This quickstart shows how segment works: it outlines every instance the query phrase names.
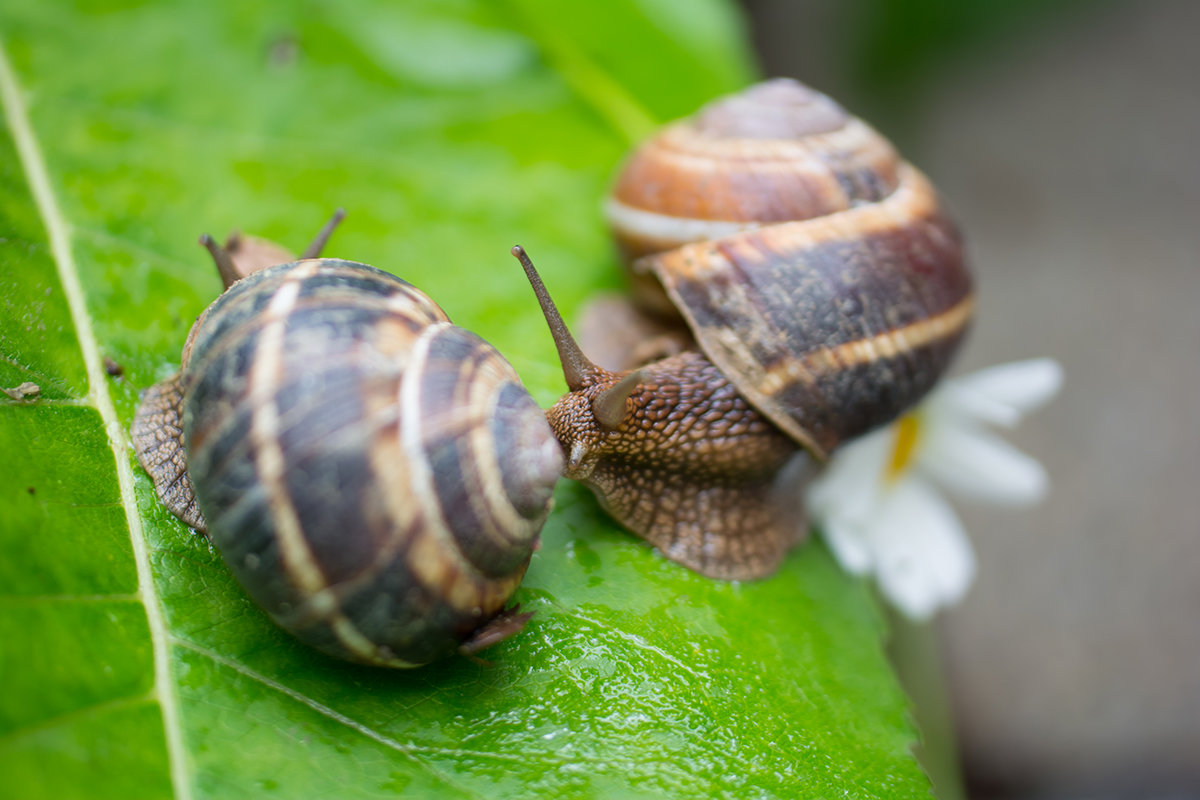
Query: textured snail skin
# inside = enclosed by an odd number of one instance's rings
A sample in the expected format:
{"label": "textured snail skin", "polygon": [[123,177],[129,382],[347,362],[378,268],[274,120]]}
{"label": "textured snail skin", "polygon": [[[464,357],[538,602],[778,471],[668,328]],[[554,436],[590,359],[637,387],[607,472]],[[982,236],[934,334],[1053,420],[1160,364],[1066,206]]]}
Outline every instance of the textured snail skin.
{"label": "textured snail skin", "polygon": [[[627,416],[617,426],[602,424],[575,395],[603,394],[628,373],[595,371],[547,414],[568,458],[566,476],[584,481],[621,523],[661,548],[667,556],[709,576],[750,579],[770,574],[803,529],[797,502],[780,511],[779,498],[801,493],[794,468],[771,473],[789,462],[781,443],[820,462],[843,442],[891,421],[922,398],[945,371],[970,321],[974,298],[960,238],[924,175],[899,158],[889,143],[827,97],[793,81],[777,79],[715,102],[686,120],[671,125],[634,152],[616,183],[607,211],[620,249],[629,259],[639,304],[652,313],[679,317],[694,338],[696,351],[640,367],[646,378],[628,393]],[[739,458],[710,460],[689,454],[711,452],[710,435]],[[764,425],[778,437],[759,456]],[[730,395],[739,397],[737,408],[726,407]],[[674,421],[659,430],[661,416]]]}
{"label": "textured snail skin", "polygon": [[779,475],[792,473],[785,468],[797,455],[795,443],[754,409],[713,364],[697,352],[691,351],[643,367],[641,380],[626,401],[626,417],[615,430],[598,423],[592,410],[595,398],[613,387],[616,376],[600,374],[586,389],[568,394],[546,413],[567,454],[566,476],[590,486],[606,510],[625,526],[651,540],[669,558],[709,576],[727,579],[753,578],[775,569],[781,556],[801,535],[796,503],[780,493]]}
{"label": "textured snail skin", "polygon": [[[504,605],[521,580],[547,513],[562,457],[543,416],[506,361],[476,335],[456,326],[420,291],[394,276],[360,263],[317,258],[271,267],[237,282],[206,310],[190,334],[180,375],[147,393],[133,426],[135,448],[168,506],[189,521],[178,487],[179,441],[199,512],[198,520],[246,591],[286,630],[328,654],[352,661],[398,667],[421,665],[480,639],[490,643],[507,623]],[[182,423],[163,429],[172,414]]]}

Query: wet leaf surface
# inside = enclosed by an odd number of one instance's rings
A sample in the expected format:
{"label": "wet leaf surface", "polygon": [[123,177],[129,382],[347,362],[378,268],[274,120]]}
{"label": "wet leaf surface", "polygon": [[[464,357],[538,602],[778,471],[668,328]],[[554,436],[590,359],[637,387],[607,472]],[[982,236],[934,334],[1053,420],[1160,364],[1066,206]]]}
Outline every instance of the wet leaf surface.
{"label": "wet leaf surface", "polygon": [[[523,633],[486,652],[488,665],[459,659],[406,673],[337,664],[290,640],[247,600],[210,546],[162,509],[128,447],[128,427],[139,390],[173,373],[187,329],[221,285],[195,238],[239,228],[300,249],[337,205],[350,213],[328,254],[375,264],[417,284],[510,357],[540,402],[548,405],[562,388],[552,345],[509,246],[527,246],[568,315],[594,290],[619,284],[598,211],[603,191],[631,138],[751,79],[737,19],[721,4],[624,0],[580,10],[549,2],[283,4],[271,9],[233,2],[7,4],[0,14],[0,79],[6,124],[0,132],[0,385],[39,384],[39,398],[0,401],[0,795],[16,797],[335,797],[924,796],[929,786],[909,752],[916,736],[882,650],[883,625],[863,586],[844,577],[819,545],[804,546],[767,582],[713,583],[671,564],[609,523],[587,492],[565,484],[517,600],[537,614]],[[105,358],[123,366],[121,376],[106,373]]]}

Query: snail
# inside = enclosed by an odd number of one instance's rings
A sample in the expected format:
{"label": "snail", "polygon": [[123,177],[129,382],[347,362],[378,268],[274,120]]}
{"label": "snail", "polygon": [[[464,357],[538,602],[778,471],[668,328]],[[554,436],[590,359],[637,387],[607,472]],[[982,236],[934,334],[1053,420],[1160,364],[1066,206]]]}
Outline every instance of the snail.
{"label": "snail", "polygon": [[[804,479],[841,443],[899,417],[931,388],[950,362],[972,316],[973,291],[959,234],[944,213],[932,185],[880,135],[824,95],[792,80],[773,80],[711,103],[690,118],[670,125],[633,153],[618,178],[606,210],[620,250],[627,259],[638,304],[649,314],[672,315],[686,327],[685,345],[665,348],[666,357],[613,372],[590,361],[570,334],[524,253],[522,259],[555,339],[569,391],[546,414],[566,457],[565,475],[587,485],[616,520],[689,569],[721,579],[753,579],[771,575],[805,530],[800,498]],[[653,349],[655,342],[625,342],[630,351]]]}
{"label": "snail", "polygon": [[518,631],[530,616],[505,607],[530,561],[562,467],[560,451],[544,417],[504,357],[475,334],[451,324],[443,310],[411,284],[364,263],[317,257],[337,217],[299,260],[263,268],[277,253],[254,243],[227,249],[204,237],[227,288],[199,317],[187,337],[180,373],[144,391],[131,428],[134,447],[162,502],[183,522],[207,534],[245,591],[285,630],[323,652],[345,660],[389,667],[415,667],[456,651],[471,654]]}

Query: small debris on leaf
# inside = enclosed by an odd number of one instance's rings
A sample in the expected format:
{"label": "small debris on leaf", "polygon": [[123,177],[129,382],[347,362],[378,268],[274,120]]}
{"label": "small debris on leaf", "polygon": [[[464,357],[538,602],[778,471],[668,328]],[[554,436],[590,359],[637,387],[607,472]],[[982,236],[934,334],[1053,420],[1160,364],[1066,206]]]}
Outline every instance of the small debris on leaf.
{"label": "small debris on leaf", "polygon": [[269,64],[274,67],[290,67],[297,61],[300,55],[300,43],[296,35],[289,33],[285,33],[278,36],[269,43],[267,50],[267,59]]}
{"label": "small debris on leaf", "polygon": [[112,377],[120,377],[124,375],[124,367],[109,356],[105,356],[103,359],[104,368],[107,374]]}
{"label": "small debris on leaf", "polygon": [[40,386],[31,382],[25,382],[16,387],[10,388],[0,388],[0,392],[2,392],[10,398],[14,400],[23,400],[37,398],[40,394]]}

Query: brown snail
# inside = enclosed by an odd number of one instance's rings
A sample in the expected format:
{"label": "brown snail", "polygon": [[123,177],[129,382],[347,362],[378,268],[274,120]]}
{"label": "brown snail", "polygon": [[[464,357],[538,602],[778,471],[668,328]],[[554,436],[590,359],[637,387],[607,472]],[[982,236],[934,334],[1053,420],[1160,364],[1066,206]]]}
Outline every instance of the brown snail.
{"label": "brown snail", "polygon": [[825,96],[791,80],[774,80],[712,103],[690,118],[671,125],[633,153],[617,181],[607,211],[621,252],[628,258],[639,305],[650,313],[674,315],[690,336],[679,353],[623,371],[604,370],[583,356],[525,257],[525,263],[555,337],[570,392],[546,413],[567,459],[566,476],[585,482],[617,521],[660,548],[667,557],[708,576],[746,580],[770,574],[804,531],[799,499],[805,459],[821,463],[839,444],[897,417],[929,391],[950,362],[972,316],[973,294],[960,240],[926,177],[898,157],[888,141]]}
{"label": "brown snail", "polygon": [[393,667],[417,666],[457,650],[471,653],[518,631],[528,617],[504,606],[524,575],[561,471],[561,454],[542,414],[504,357],[475,334],[451,324],[444,312],[418,289],[384,271],[356,262],[317,257],[329,226],[300,260],[263,269],[262,248],[236,249],[237,258],[205,237],[228,288],[197,320],[187,338],[179,374],[145,391],[131,427],[135,450],[164,504],[187,524],[207,533],[245,590],[284,630],[327,653],[350,661]]}

